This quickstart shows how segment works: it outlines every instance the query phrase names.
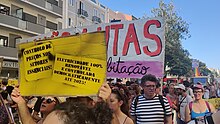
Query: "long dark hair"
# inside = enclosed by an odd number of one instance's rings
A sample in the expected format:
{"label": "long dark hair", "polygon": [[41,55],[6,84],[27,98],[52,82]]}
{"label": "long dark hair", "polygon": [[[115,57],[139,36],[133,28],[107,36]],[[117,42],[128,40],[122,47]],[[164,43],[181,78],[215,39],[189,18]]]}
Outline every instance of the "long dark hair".
{"label": "long dark hair", "polygon": [[118,100],[119,101],[123,101],[123,103],[120,108],[122,112],[128,116],[130,116],[129,113],[129,107],[127,97],[126,99],[127,96],[123,94],[120,90],[116,89],[112,89],[112,93],[116,95],[116,97]]}

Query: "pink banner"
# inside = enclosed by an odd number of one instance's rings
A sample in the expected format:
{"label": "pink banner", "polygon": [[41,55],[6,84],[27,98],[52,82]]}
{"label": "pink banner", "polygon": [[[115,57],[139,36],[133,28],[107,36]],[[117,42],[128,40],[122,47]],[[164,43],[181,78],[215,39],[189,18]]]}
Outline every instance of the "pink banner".
{"label": "pink banner", "polygon": [[144,75],[149,74],[153,74],[157,77],[161,77],[163,76],[162,71],[163,73],[163,64],[162,62],[154,61],[122,61],[119,57],[118,61],[114,62],[113,62],[111,57],[109,57],[107,64],[107,77],[118,77],[120,74],[120,77],[124,78],[131,77],[136,78],[140,78]]}

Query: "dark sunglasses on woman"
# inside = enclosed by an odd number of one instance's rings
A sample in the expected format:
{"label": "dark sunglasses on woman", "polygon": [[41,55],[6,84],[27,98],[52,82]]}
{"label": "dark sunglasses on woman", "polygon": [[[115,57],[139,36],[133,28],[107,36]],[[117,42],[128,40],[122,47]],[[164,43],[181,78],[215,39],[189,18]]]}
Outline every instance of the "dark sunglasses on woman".
{"label": "dark sunglasses on woman", "polygon": [[44,98],[46,101],[46,103],[51,104],[49,103],[55,102],[56,102],[56,101],[50,98]]}

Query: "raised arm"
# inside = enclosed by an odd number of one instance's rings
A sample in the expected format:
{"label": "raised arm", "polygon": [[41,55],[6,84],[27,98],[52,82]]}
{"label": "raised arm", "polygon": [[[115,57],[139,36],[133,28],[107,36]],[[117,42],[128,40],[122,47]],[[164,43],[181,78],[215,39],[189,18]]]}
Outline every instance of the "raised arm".
{"label": "raised arm", "polygon": [[99,100],[103,100],[107,102],[107,99],[108,101],[111,94],[111,90],[110,86],[106,83],[104,83],[100,88],[98,94],[99,99],[97,100],[101,101]]}
{"label": "raised arm", "polygon": [[18,88],[14,88],[11,94],[11,97],[13,101],[17,103],[20,117],[23,124],[36,124],[30,114],[28,110],[26,102],[22,97],[20,94],[20,92]]}

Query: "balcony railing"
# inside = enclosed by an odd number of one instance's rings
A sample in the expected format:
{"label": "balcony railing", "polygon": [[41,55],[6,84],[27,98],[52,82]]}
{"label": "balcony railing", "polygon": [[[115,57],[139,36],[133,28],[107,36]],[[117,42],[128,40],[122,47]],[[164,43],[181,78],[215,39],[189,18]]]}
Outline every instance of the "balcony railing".
{"label": "balcony railing", "polygon": [[10,47],[6,47],[0,46],[0,56],[5,56],[10,57],[17,58],[17,48]]}
{"label": "balcony railing", "polygon": [[78,15],[85,18],[86,17],[88,17],[88,15],[87,11],[86,11],[82,9],[78,9]]}
{"label": "balcony railing", "polygon": [[11,16],[12,15],[8,15],[0,14],[0,24],[4,24],[4,26],[13,27],[17,29],[23,30],[27,30],[25,31],[29,33],[33,34],[31,33],[40,34],[44,34],[45,32],[45,27],[41,26],[42,25],[32,23],[27,21],[25,21],[19,18]]}
{"label": "balcony railing", "polygon": [[29,2],[36,5],[37,6],[42,7],[48,10],[58,14],[61,15],[62,15],[62,5],[60,6],[58,6],[54,4],[52,4],[44,0],[19,0],[27,3]]}
{"label": "balcony railing", "polygon": [[95,16],[93,16],[92,19],[93,22],[97,23],[101,23],[101,19],[99,17]]}

